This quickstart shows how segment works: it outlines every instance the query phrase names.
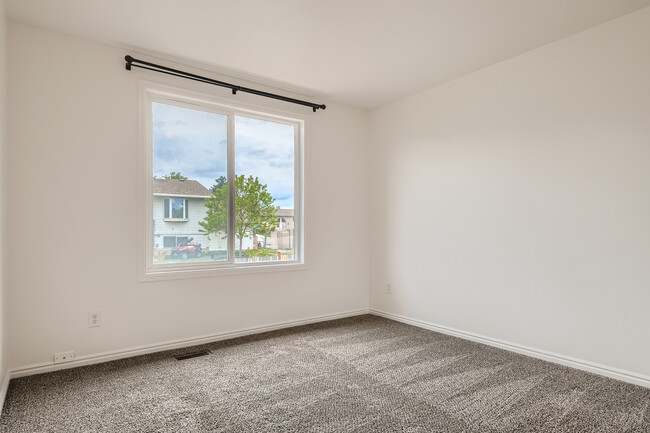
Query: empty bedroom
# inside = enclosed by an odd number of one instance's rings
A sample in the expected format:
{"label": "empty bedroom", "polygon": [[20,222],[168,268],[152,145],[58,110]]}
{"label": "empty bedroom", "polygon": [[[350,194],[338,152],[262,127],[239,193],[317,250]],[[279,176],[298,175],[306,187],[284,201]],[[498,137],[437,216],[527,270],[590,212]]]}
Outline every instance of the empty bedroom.
{"label": "empty bedroom", "polygon": [[527,432],[650,433],[650,0],[356,0],[350,1],[0,0],[0,432],[403,432],[504,433]]}

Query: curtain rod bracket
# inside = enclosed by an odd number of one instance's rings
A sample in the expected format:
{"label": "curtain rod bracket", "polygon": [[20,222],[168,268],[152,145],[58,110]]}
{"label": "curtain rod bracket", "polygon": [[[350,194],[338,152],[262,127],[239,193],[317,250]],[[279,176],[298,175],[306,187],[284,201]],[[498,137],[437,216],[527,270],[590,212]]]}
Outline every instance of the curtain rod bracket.
{"label": "curtain rod bracket", "polygon": [[315,113],[318,109],[325,110],[327,105],[322,104],[318,104],[306,101],[275,94],[241,86],[220,81],[206,77],[148,62],[136,59],[127,54],[124,58],[126,62],[125,69],[131,71],[132,67],[136,67],[166,74],[182,78],[188,79],[218,86],[230,88],[233,95],[236,95],[238,91],[254,94],[265,97],[295,104],[311,107]]}

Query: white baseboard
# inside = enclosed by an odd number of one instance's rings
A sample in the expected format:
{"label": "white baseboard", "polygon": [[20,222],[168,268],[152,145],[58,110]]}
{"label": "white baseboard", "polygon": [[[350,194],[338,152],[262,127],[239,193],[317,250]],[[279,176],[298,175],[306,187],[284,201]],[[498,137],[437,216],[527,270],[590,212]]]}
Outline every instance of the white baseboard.
{"label": "white baseboard", "polygon": [[370,314],[379,316],[418,327],[469,340],[551,362],[604,376],[645,387],[650,388],[650,377],[623,370],[553,353],[516,344],[448,327],[410,318],[403,316],[370,308]]}
{"label": "white baseboard", "polygon": [[5,391],[10,379],[32,375],[111,361],[141,355],[193,346],[276,330],[360,315],[369,314],[369,309],[360,309],[333,314],[317,316],[297,320],[281,322],[263,326],[248,328],[187,339],[177,340],[113,351],[90,355],[81,356],[70,362],[56,364],[52,362],[36,364],[10,369],[5,379]]}

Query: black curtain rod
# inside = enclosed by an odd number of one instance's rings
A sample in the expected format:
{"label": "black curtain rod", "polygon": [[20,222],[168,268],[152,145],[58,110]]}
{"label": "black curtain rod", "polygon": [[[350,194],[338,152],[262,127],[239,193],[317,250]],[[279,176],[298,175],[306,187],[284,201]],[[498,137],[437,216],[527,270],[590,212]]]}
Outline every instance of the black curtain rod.
{"label": "black curtain rod", "polygon": [[188,79],[231,89],[233,96],[238,92],[252,93],[256,95],[279,100],[305,106],[311,107],[315,113],[319,109],[325,110],[327,105],[313,103],[306,101],[288,97],[254,89],[228,83],[175,69],[152,63],[133,58],[131,55],[125,56],[126,66],[126,70],[130,71],[132,67],[136,67]]}

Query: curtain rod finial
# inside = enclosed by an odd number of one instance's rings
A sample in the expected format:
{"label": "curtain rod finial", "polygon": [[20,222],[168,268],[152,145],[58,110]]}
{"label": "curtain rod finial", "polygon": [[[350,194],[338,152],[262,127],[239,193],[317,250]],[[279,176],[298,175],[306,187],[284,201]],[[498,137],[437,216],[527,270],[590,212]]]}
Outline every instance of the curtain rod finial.
{"label": "curtain rod finial", "polygon": [[124,59],[125,59],[126,63],[125,68],[130,71],[131,69],[131,65],[134,59],[134,58],[129,55],[126,55]]}

